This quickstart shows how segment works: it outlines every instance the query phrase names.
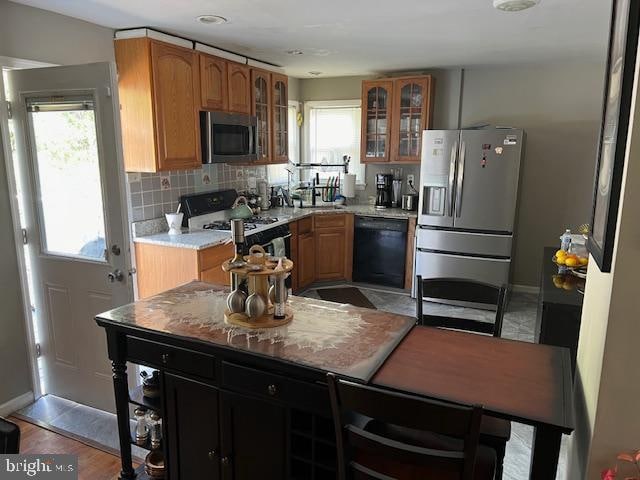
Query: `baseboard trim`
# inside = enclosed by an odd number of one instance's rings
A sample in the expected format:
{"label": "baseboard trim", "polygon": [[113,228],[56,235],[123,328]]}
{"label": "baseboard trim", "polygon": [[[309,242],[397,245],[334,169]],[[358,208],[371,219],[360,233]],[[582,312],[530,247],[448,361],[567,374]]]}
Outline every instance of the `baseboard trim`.
{"label": "baseboard trim", "polygon": [[32,391],[29,391],[4,403],[0,405],[0,417],[5,417],[26,406],[34,402],[34,395]]}
{"label": "baseboard trim", "polygon": [[538,295],[540,291],[539,287],[532,286],[526,285],[521,285],[513,284],[512,287],[512,291],[518,293],[523,293],[534,294]]}

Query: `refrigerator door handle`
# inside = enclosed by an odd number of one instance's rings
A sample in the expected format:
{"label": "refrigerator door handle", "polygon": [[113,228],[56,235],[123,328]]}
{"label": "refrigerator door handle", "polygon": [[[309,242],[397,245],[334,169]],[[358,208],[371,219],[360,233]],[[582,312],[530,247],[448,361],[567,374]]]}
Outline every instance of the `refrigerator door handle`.
{"label": "refrigerator door handle", "polygon": [[481,260],[486,261],[504,263],[508,263],[513,260],[510,258],[504,258],[488,257],[477,255],[469,255],[462,253],[446,253],[439,251],[435,251],[430,249],[418,248],[416,250],[417,252],[428,253],[439,256],[450,258],[464,258]]}
{"label": "refrigerator door handle", "polygon": [[461,143],[460,152],[458,172],[457,180],[456,193],[456,201],[455,205],[456,215],[459,218],[461,215],[461,207],[463,190],[464,174],[465,164],[466,148],[466,144],[463,140]]}
{"label": "refrigerator door handle", "polygon": [[454,214],[454,209],[453,205],[454,199],[454,185],[455,169],[457,157],[458,149],[458,142],[456,141],[453,146],[451,150],[450,159],[449,178],[449,182],[448,209],[448,216],[452,217]]}

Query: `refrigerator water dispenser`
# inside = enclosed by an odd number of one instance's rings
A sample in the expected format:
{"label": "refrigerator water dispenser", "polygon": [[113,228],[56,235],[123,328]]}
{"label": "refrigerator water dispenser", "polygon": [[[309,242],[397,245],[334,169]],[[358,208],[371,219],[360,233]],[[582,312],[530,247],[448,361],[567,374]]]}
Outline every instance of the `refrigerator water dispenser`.
{"label": "refrigerator water dispenser", "polygon": [[423,186],[423,199],[424,197],[422,213],[423,215],[442,216],[446,215],[446,209],[447,187],[437,186]]}

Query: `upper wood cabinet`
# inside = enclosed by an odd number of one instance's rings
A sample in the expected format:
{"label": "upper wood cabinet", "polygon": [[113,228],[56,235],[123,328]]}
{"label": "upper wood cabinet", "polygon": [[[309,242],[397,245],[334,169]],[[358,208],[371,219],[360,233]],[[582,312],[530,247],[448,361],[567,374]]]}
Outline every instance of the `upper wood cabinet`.
{"label": "upper wood cabinet", "polygon": [[273,150],[272,163],[288,163],[288,80],[286,76],[274,73],[271,76],[273,111],[273,118],[272,123],[273,127]]}
{"label": "upper wood cabinet", "polygon": [[251,69],[252,115],[256,116],[257,124],[257,163],[262,164],[270,163],[272,156],[272,101],[271,76],[270,72],[257,69]]}
{"label": "upper wood cabinet", "polygon": [[248,66],[232,62],[228,62],[228,83],[229,99],[228,110],[232,112],[250,114],[251,112],[251,82],[250,69]]}
{"label": "upper wood cabinet", "polygon": [[429,127],[431,112],[431,77],[425,76],[413,78],[405,78],[394,81],[394,101],[391,144],[391,161],[398,162],[420,162],[422,131]]}
{"label": "upper wood cabinet", "polygon": [[416,163],[420,162],[422,130],[430,128],[433,99],[433,80],[430,75],[370,81],[363,81],[362,96],[362,120],[361,161],[372,163],[390,162],[395,163]]}
{"label": "upper wood cabinet", "polygon": [[362,82],[362,94],[361,151],[361,161],[366,162],[385,162],[389,160],[391,119],[391,111],[393,104],[393,82],[388,80]]}
{"label": "upper wood cabinet", "polygon": [[223,59],[202,53],[199,53],[200,82],[201,90],[201,97],[200,106],[204,109],[225,111],[228,107],[228,95],[227,61]]}
{"label": "upper wood cabinet", "polygon": [[192,169],[201,166],[201,152],[198,109],[200,77],[196,53],[191,50],[146,38],[115,40],[115,51],[117,63],[125,170],[136,172],[152,172],[183,169]]}

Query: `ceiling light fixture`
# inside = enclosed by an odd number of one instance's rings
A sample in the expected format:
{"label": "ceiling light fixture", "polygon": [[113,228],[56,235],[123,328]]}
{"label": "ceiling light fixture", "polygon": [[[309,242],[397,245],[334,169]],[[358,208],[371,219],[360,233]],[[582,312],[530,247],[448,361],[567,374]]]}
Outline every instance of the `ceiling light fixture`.
{"label": "ceiling light fixture", "polygon": [[304,52],[298,49],[290,49],[292,50],[288,50],[285,52],[289,55],[296,56],[303,55],[304,53]]}
{"label": "ceiling light fixture", "polygon": [[227,18],[217,15],[201,15],[195,18],[201,23],[211,25],[215,25],[224,24],[228,22]]}
{"label": "ceiling light fixture", "polygon": [[318,71],[309,71],[308,73],[312,76],[318,76],[322,74],[322,72]]}
{"label": "ceiling light fixture", "polygon": [[493,0],[493,5],[496,9],[509,12],[515,12],[524,10],[535,6],[540,3],[540,0]]}

